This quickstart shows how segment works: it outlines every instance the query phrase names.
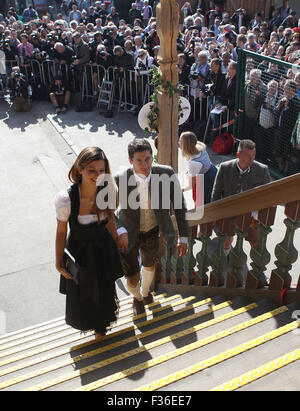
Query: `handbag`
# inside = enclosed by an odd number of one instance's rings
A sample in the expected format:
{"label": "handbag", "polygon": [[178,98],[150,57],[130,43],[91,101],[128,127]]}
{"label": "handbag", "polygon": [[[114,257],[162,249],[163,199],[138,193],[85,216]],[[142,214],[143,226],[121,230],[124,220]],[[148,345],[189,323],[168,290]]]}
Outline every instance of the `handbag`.
{"label": "handbag", "polygon": [[72,278],[73,281],[78,285],[79,285],[79,277],[80,267],[78,263],[77,264],[74,258],[69,252],[69,251],[65,249],[64,252],[63,259],[63,263],[65,268],[68,273]]}
{"label": "handbag", "polygon": [[233,136],[229,133],[224,133],[218,136],[217,136],[213,144],[213,149],[216,154],[225,155],[230,153],[232,149],[234,144],[234,140]]}

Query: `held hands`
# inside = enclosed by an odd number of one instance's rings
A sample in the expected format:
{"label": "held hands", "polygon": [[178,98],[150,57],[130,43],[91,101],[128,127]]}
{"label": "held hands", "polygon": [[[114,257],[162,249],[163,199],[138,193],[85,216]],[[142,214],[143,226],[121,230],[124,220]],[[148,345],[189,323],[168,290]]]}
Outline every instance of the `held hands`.
{"label": "held hands", "polygon": [[124,233],[119,236],[118,235],[117,244],[118,248],[124,253],[126,251],[128,251],[128,237],[127,233]]}

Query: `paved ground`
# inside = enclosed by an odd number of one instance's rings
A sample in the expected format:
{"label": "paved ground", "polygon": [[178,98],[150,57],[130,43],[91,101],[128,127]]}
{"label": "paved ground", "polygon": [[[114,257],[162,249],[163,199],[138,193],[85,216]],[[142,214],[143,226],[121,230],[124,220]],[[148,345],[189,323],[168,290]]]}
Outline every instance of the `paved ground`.
{"label": "paved ground", "polygon": [[[53,113],[48,103],[36,103],[30,113],[14,113],[5,101],[0,101],[0,174],[2,178],[0,189],[0,242],[1,256],[0,275],[1,279],[0,294],[0,333],[9,332],[26,327],[64,315],[64,297],[58,293],[59,276],[55,269],[54,263],[55,259],[54,252],[56,221],[53,201],[56,193],[69,185],[67,178],[68,171],[75,159],[76,155],[84,146],[98,145],[105,151],[110,161],[113,174],[128,166],[127,151],[127,143],[135,137],[143,137],[144,133],[138,126],[136,117],[131,114],[120,114],[111,119],[105,119],[95,111],[88,113],[77,113],[71,109],[66,115],[58,117]],[[279,206],[277,220],[268,242],[271,251],[284,234],[284,227],[281,223],[283,216],[283,209]],[[300,260],[293,268],[293,284],[300,273]],[[120,298],[126,294],[123,283],[118,281],[118,291]],[[295,243],[300,248],[300,229],[295,235]],[[184,171],[184,162],[180,159],[180,169]],[[219,163],[222,158],[214,157],[214,162]],[[213,239],[210,251],[216,245]]]}

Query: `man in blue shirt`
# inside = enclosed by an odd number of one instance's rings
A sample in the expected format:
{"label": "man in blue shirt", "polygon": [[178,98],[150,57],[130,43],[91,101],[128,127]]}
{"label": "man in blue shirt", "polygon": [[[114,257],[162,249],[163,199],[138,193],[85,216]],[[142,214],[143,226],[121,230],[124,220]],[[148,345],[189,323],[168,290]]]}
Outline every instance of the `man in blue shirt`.
{"label": "man in blue shirt", "polygon": [[31,5],[26,9],[24,10],[23,14],[23,18],[25,22],[29,22],[30,21],[38,18],[38,15],[36,11],[34,10],[32,5]]}

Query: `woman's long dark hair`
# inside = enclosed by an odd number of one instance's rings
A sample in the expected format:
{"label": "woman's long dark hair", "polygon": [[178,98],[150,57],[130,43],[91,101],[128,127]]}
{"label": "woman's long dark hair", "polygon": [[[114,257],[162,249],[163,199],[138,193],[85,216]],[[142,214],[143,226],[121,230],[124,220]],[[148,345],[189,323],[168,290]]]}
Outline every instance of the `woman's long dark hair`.
{"label": "woman's long dark hair", "polygon": [[[101,148],[97,147],[86,147],[81,151],[72,167],[69,172],[68,177],[71,182],[78,185],[82,183],[82,177],[78,169],[83,169],[87,166],[92,162],[100,160],[104,160],[105,164],[105,174],[110,176],[113,187],[115,191],[116,199],[116,208],[117,206],[117,191],[111,171],[110,167],[109,162],[104,152]],[[105,210],[100,210],[97,205],[97,209],[98,221],[99,219],[99,211],[106,211],[108,219],[113,218],[114,213],[114,209],[110,208],[106,208]],[[103,186],[98,186],[98,192],[108,185],[108,182],[106,181]],[[107,201],[107,198],[104,199]]]}

